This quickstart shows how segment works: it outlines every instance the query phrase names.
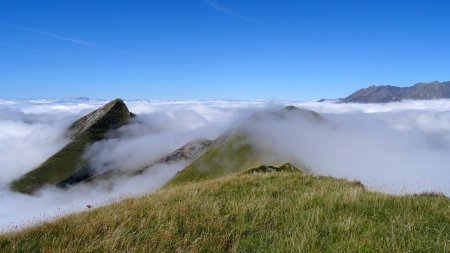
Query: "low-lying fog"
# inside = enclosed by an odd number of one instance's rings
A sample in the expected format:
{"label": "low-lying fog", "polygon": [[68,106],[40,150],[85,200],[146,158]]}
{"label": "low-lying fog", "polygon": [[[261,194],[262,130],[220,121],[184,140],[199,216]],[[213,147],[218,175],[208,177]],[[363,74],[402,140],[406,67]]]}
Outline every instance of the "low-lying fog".
{"label": "low-lying fog", "polygon": [[[370,189],[396,194],[403,194],[427,192],[441,192],[450,197],[450,100],[410,101],[385,104],[347,104],[307,102],[287,102],[267,103],[259,101],[125,101],[130,110],[139,116],[137,120],[117,130],[121,137],[109,139],[91,146],[85,154],[91,165],[100,171],[113,168],[132,169],[150,164],[191,140],[201,138],[214,139],[231,127],[236,127],[256,111],[276,110],[285,105],[293,105],[318,112],[325,118],[321,123],[291,116],[284,120],[263,119],[263,123],[252,126],[252,137],[256,144],[301,161],[314,173],[361,181]],[[184,167],[185,163],[162,164],[154,167],[139,176],[121,178],[112,185],[108,182],[91,185],[78,185],[65,190],[49,187],[32,196],[9,192],[9,183],[37,166],[69,142],[64,131],[73,121],[108,102],[97,100],[22,100],[18,101],[0,100],[0,232],[66,213],[86,209],[86,205],[97,205],[126,196],[140,194],[157,189]]]}

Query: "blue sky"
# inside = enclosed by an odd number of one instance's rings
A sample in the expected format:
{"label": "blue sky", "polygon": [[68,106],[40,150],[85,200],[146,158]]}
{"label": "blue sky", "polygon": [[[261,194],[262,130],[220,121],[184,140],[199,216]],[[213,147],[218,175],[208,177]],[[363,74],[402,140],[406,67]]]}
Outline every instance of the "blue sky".
{"label": "blue sky", "polygon": [[50,0],[1,0],[0,5],[0,98],[48,98],[85,96],[93,98],[204,99],[281,99],[303,100],[342,97],[359,88],[374,84],[410,85],[422,81],[450,81],[450,1],[400,0],[351,0],[347,1],[253,0],[77,0],[58,1]]}

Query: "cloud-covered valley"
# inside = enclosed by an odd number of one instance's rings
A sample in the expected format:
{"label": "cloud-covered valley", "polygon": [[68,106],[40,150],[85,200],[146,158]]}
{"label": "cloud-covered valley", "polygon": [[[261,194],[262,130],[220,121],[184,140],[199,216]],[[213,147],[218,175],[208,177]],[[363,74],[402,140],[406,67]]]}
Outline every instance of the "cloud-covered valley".
{"label": "cloud-covered valley", "polygon": [[[274,102],[252,101],[159,101],[141,100],[137,101],[125,101],[130,110],[138,116],[130,123],[109,134],[109,138],[91,145],[84,154],[91,166],[100,171],[133,169],[149,165],[193,139],[215,139],[228,129],[239,126],[256,111],[277,110],[286,105],[292,105],[320,113],[325,120],[320,124],[303,118],[290,118],[279,120],[268,118],[257,124],[245,126],[251,128],[251,136],[256,145],[302,162],[310,170],[314,173],[360,181],[372,190],[396,194],[405,194],[427,192],[441,192],[450,196],[450,106],[450,100],[418,101],[408,101],[384,104],[349,104],[285,101]],[[9,186],[11,182],[40,164],[70,141],[65,131],[73,121],[108,102],[101,100],[0,100],[0,229],[9,229],[73,211],[85,210],[87,204],[96,206],[126,196],[145,193],[157,189],[188,164],[184,162],[157,165],[138,176],[120,178],[112,182],[106,181],[95,184],[80,184],[67,189],[45,188],[33,196],[10,192]]]}

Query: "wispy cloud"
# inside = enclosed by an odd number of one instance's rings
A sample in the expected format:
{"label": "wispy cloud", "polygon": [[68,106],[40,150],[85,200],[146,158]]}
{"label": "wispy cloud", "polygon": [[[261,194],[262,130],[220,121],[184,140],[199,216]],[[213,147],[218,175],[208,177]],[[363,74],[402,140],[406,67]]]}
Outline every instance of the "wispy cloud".
{"label": "wispy cloud", "polygon": [[68,55],[52,52],[44,50],[37,49],[28,47],[22,47],[24,46],[10,44],[0,43],[1,48],[2,47],[15,48],[27,50],[32,51],[39,53],[56,56],[67,58],[75,59],[77,58]]}
{"label": "wispy cloud", "polygon": [[0,23],[0,24],[4,26],[21,30],[27,31],[44,35],[57,39],[62,40],[73,43],[78,44],[89,46],[91,46],[95,44],[93,43],[78,39],[72,38],[57,34],[32,28],[28,27],[20,26],[15,25],[6,23]]}
{"label": "wispy cloud", "polygon": [[236,13],[236,12],[209,0],[200,0],[212,8],[216,10],[235,17],[245,21],[253,23],[260,26],[265,27],[265,25],[264,24],[260,22],[245,16],[238,13]]}
{"label": "wispy cloud", "polygon": [[[73,38],[50,32],[37,29],[29,27],[15,25],[7,23],[1,22],[0,21],[0,25],[11,28],[30,32],[42,35],[67,42],[84,46],[93,47],[97,47],[116,52],[126,54],[141,55],[136,53],[131,52],[105,45],[99,44],[92,42],[76,38]],[[36,51],[43,51],[41,50],[33,50]],[[19,46],[14,46],[17,47],[21,47]]]}

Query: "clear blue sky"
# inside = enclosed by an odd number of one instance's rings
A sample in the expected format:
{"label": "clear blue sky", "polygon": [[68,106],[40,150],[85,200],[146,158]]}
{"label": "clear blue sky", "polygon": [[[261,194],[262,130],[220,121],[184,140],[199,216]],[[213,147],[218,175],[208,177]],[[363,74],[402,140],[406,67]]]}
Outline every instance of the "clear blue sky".
{"label": "clear blue sky", "polygon": [[359,88],[373,84],[410,85],[418,81],[450,80],[450,1],[402,0],[349,0],[343,1],[257,0],[90,0],[1,0],[0,5],[0,98],[47,98],[85,96],[95,98],[201,99],[290,99],[301,100],[342,97]]}

